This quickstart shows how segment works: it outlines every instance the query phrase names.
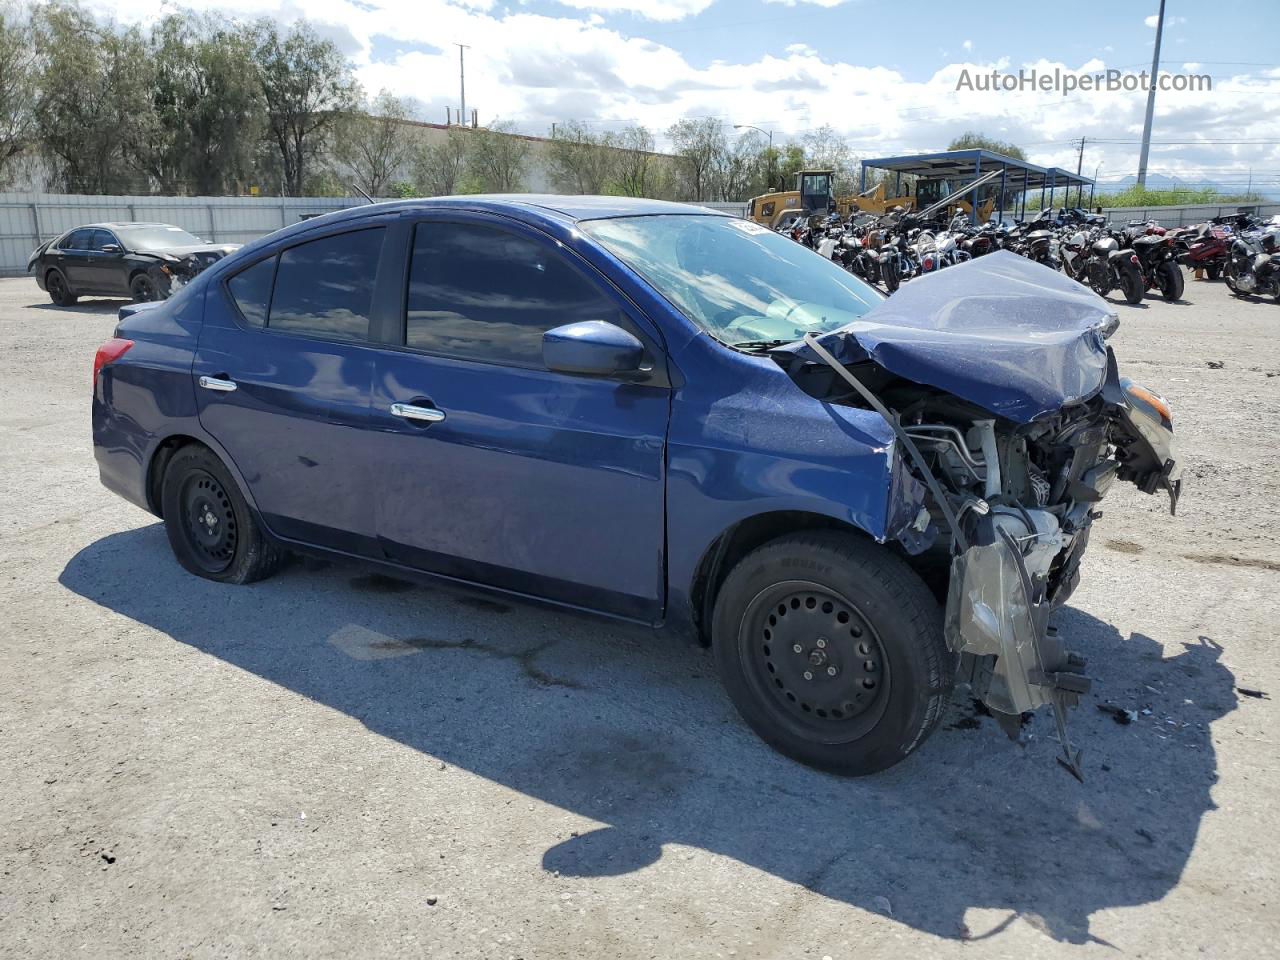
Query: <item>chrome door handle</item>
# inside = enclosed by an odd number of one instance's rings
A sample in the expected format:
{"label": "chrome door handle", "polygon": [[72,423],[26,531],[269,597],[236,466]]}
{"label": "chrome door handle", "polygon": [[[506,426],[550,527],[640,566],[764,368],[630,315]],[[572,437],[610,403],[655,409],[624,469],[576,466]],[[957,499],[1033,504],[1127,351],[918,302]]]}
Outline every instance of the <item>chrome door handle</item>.
{"label": "chrome door handle", "polygon": [[237,386],[232,380],[216,377],[204,376],[200,376],[198,382],[200,387],[217,392],[231,392],[237,390]]}
{"label": "chrome door handle", "polygon": [[390,409],[391,414],[404,419],[423,422],[435,422],[444,421],[446,414],[442,411],[433,407],[426,407],[397,402],[391,404]]}

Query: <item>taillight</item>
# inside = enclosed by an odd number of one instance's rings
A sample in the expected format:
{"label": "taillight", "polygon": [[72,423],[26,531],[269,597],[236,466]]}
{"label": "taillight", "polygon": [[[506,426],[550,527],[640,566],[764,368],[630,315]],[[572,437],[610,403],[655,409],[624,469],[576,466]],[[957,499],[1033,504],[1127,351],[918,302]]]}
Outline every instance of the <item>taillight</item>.
{"label": "taillight", "polygon": [[97,350],[94,360],[92,385],[96,386],[98,374],[105,365],[118,359],[136,343],[132,340],[120,338],[112,338],[101,345]]}
{"label": "taillight", "polygon": [[923,268],[926,270],[932,270],[934,265],[933,259],[926,257],[923,262]]}
{"label": "taillight", "polygon": [[1131,262],[1135,265],[1140,265],[1139,258],[1135,255],[1131,255]]}

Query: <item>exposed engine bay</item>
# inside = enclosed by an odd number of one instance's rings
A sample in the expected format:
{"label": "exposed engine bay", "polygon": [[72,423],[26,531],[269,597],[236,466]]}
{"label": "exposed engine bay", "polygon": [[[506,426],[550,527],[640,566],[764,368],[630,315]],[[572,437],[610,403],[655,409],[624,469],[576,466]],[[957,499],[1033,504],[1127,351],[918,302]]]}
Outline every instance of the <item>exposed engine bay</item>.
{"label": "exposed engine bay", "polygon": [[[914,480],[922,502],[897,505],[902,522],[887,533],[910,555],[947,567],[944,631],[948,645],[961,656],[961,679],[1015,738],[1022,714],[1047,705],[1054,709],[1066,769],[1081,778],[1080,755],[1067,738],[1066,713],[1090,687],[1083,658],[1068,649],[1048,620],[1079,584],[1081,562],[1101,500],[1116,481],[1132,482],[1148,494],[1164,490],[1174,511],[1182,485],[1174,453],[1171,413],[1163,398],[1119,375],[1114,353],[1104,342],[1119,324],[1100,299],[1103,315],[1062,335],[1041,351],[1033,336],[974,344],[972,332],[948,355],[946,337],[923,324],[896,335],[871,322],[821,337],[811,334],[773,355],[807,393],[831,402],[875,409],[894,431],[902,464]],[[995,370],[1002,380],[963,379],[955,373],[967,363],[985,374]],[[1046,358],[1071,368],[1043,373]],[[1000,347],[1017,363],[988,359]]]}
{"label": "exposed engine bay", "polygon": [[152,261],[147,268],[147,272],[160,291],[169,296],[175,293],[203,271],[240,246],[236,244],[192,252],[137,252],[133,256]]}

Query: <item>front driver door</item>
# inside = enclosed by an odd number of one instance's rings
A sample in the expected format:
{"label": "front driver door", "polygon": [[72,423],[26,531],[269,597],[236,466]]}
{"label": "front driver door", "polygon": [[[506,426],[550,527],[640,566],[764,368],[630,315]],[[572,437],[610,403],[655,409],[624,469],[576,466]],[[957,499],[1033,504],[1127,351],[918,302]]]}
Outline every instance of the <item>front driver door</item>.
{"label": "front driver door", "polygon": [[[91,281],[89,285],[98,293],[129,295],[129,282],[125,258],[119,239],[110,231],[103,229],[95,229],[92,236],[88,271]],[[110,246],[115,246],[114,250],[103,249]]]}
{"label": "front driver door", "polygon": [[[437,573],[648,622],[661,618],[664,580],[664,465],[670,394],[664,358],[656,334],[601,277],[551,239],[529,227],[459,214],[452,218],[423,220],[413,226],[405,303],[393,346],[378,357],[370,413],[377,430],[377,529],[382,548],[390,559]],[[541,336],[546,329],[581,320],[605,320],[627,328],[646,342],[650,372],[638,379],[589,377],[548,371],[541,361]],[[440,412],[435,423],[396,416],[396,403]]]}

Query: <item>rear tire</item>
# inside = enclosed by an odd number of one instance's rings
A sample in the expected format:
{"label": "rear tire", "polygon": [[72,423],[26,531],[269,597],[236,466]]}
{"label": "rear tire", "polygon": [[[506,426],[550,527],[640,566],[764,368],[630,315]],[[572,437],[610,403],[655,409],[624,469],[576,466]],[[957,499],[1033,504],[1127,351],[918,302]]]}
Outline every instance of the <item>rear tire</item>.
{"label": "rear tire", "polygon": [[1121,289],[1127,303],[1133,305],[1140,303],[1144,297],[1145,289],[1143,279],[1134,272],[1125,270],[1121,273],[1120,278]]}
{"label": "rear tire", "polygon": [[277,572],[287,555],[265,538],[235,482],[217,456],[203,446],[191,445],[181,449],[167,464],[161,486],[162,514],[170,545],[179,563],[190,573],[219,582],[243,584],[259,580]]}
{"label": "rear tire", "polygon": [[1205,269],[1207,278],[1211,281],[1215,281],[1219,279],[1222,273],[1222,267],[1220,263],[1209,264]]}
{"label": "rear tire", "polygon": [[67,307],[75,305],[79,297],[73,293],[64,275],[58,270],[50,270],[46,277],[46,288],[51,300],[55,305]]}
{"label": "rear tire", "polygon": [[1159,285],[1163,298],[1168,302],[1176,302],[1181,299],[1184,291],[1185,281],[1181,268],[1175,263],[1167,261],[1160,266]]}
{"label": "rear tire", "polygon": [[953,686],[957,661],[943,639],[941,611],[926,585],[904,562],[887,550],[844,533],[815,532],[781,537],[751,552],[730,572],[717,597],[712,625],[714,656],[727,692],[747,724],[777,751],[802,763],[842,775],[869,775],[900,762],[920,745],[938,725]]}

